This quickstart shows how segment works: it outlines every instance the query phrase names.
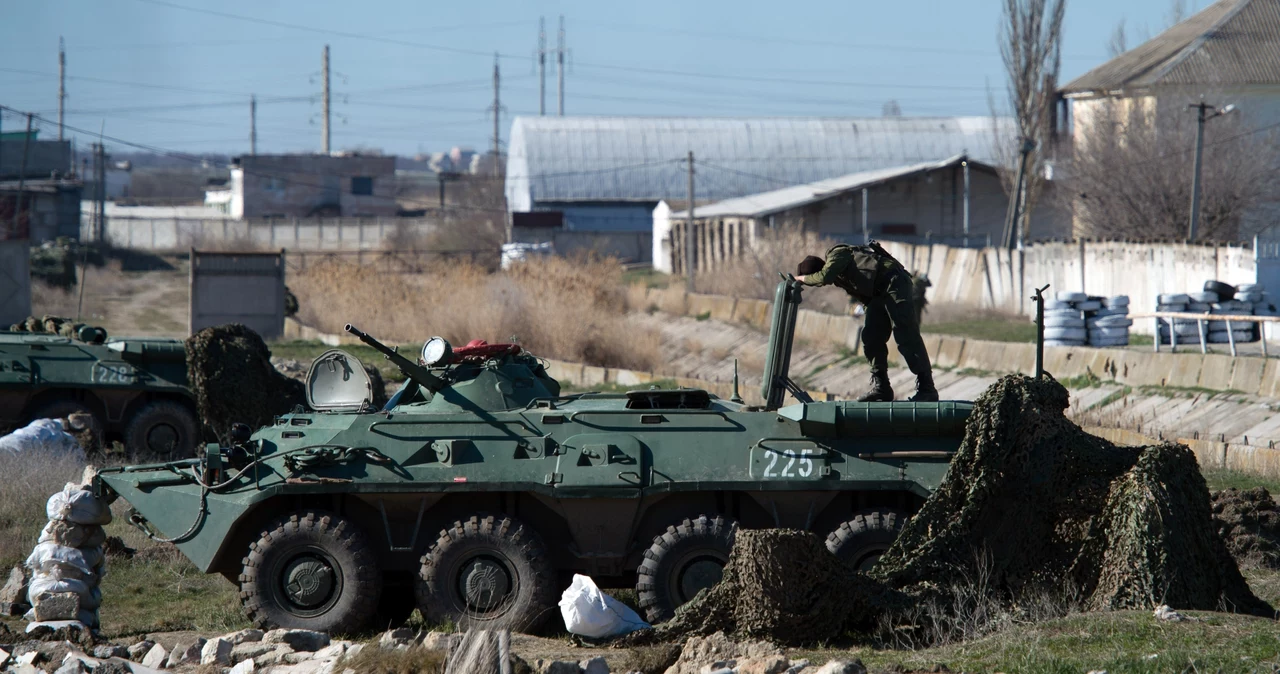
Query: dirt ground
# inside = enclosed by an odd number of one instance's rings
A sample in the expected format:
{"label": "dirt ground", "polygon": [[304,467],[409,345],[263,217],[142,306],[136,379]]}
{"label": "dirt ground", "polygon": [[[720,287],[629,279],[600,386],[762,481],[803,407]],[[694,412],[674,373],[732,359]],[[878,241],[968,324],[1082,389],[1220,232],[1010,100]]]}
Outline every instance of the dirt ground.
{"label": "dirt ground", "polygon": [[[145,265],[133,260],[110,259],[104,267],[89,267],[84,275],[82,308],[79,284],[67,292],[35,281],[32,290],[32,314],[38,316],[46,314],[75,317],[79,315],[84,322],[103,327],[113,336],[185,337],[187,333],[189,302],[189,266],[186,259],[174,256],[148,258]],[[138,270],[141,265],[149,269]]]}

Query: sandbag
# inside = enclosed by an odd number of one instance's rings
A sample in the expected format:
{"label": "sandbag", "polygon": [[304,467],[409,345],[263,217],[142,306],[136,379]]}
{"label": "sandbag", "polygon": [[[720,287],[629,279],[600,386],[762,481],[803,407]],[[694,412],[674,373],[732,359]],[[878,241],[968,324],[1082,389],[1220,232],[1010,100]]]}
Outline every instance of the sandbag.
{"label": "sandbag", "polygon": [[1127,327],[1098,327],[1089,330],[1089,342],[1094,345],[1100,340],[1107,340],[1124,338],[1127,342],[1129,332]]}
{"label": "sandbag", "polygon": [[1064,310],[1072,310],[1073,308],[1071,303],[1052,299],[1045,299],[1044,304],[1045,312]]}
{"label": "sandbag", "polygon": [[54,494],[47,503],[46,511],[48,519],[64,521],[87,525],[104,525],[111,522],[112,516],[109,506],[91,492],[80,488],[74,484],[68,483],[61,492]]}
{"label": "sandbag", "polygon": [[590,638],[602,638],[615,636],[651,627],[630,608],[616,599],[600,591],[591,578],[580,574],[575,574],[571,585],[563,593],[559,605],[566,628],[569,632]]}
{"label": "sandbag", "polygon": [[1206,302],[1192,302],[1187,305],[1186,311],[1193,313],[1200,313],[1209,312],[1212,307],[1212,303]]}
{"label": "sandbag", "polygon": [[1237,343],[1248,342],[1254,340],[1254,335],[1252,330],[1238,330],[1224,331],[1213,331],[1208,333],[1207,341],[1211,343],[1225,344],[1233,341]]}
{"label": "sandbag", "polygon": [[1160,312],[1186,312],[1188,305],[1187,303],[1171,304],[1162,303],[1157,306],[1156,310]]}
{"label": "sandbag", "polygon": [[1101,309],[1102,305],[1101,301],[1095,300],[1090,300],[1088,301],[1075,303],[1076,309],[1087,312]]}
{"label": "sandbag", "polygon": [[1088,295],[1085,293],[1065,291],[1056,291],[1055,295],[1056,301],[1073,303],[1078,302],[1083,302],[1088,300]]}
{"label": "sandbag", "polygon": [[1210,304],[1217,303],[1220,299],[1217,293],[1209,292],[1196,292],[1194,293],[1189,293],[1188,295],[1192,302]]}
{"label": "sandbag", "polygon": [[1251,304],[1261,301],[1263,297],[1261,292],[1237,292],[1233,299],[1238,302],[1243,302]]}
{"label": "sandbag", "polygon": [[1089,327],[1121,327],[1126,328],[1133,325],[1133,321],[1126,316],[1110,315],[1089,319],[1088,324]]}
{"label": "sandbag", "polygon": [[59,545],[75,548],[95,548],[105,543],[106,535],[105,531],[100,525],[85,525],[59,520],[51,520],[42,531],[38,543],[53,542]]}
{"label": "sandbag", "polygon": [[42,594],[65,593],[75,593],[79,598],[81,609],[93,610],[99,607],[101,600],[101,593],[100,589],[82,580],[63,578],[57,578],[47,574],[37,573],[33,577],[29,587],[28,596],[28,601],[34,606]]}
{"label": "sandbag", "polygon": [[1184,305],[1190,302],[1191,298],[1186,294],[1176,294],[1159,294],[1157,300],[1160,305]]}
{"label": "sandbag", "polygon": [[1044,341],[1045,346],[1056,347],[1067,347],[1084,346],[1084,340],[1082,339],[1075,340],[1053,339],[1046,338]]}
{"label": "sandbag", "polygon": [[61,419],[36,419],[24,427],[18,429],[0,438],[0,449],[16,453],[33,453],[45,455],[71,456],[81,461],[85,461],[85,453],[74,436],[67,432]]}
{"label": "sandbag", "polygon": [[1109,308],[1128,307],[1130,303],[1130,297],[1126,295],[1121,295],[1105,298],[1102,300],[1103,306]]}
{"label": "sandbag", "polygon": [[1096,347],[1109,347],[1126,346],[1130,343],[1128,337],[1116,338],[1105,338],[1095,339],[1091,337],[1090,340],[1090,345]]}
{"label": "sandbag", "polygon": [[41,568],[47,564],[53,562],[74,567],[86,574],[93,574],[95,569],[103,560],[103,554],[100,548],[73,548],[56,544],[52,542],[44,542],[37,545],[26,561],[26,566],[34,571]]}
{"label": "sandbag", "polygon": [[1236,286],[1237,293],[1265,293],[1265,287],[1263,284],[1255,283],[1247,283],[1245,284],[1240,284]]}

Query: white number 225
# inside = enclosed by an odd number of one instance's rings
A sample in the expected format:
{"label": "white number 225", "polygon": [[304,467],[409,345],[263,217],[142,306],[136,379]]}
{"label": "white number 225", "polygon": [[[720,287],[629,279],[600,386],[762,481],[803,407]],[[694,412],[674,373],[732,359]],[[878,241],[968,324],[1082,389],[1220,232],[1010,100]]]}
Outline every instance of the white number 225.
{"label": "white number 225", "polygon": [[[803,449],[797,453],[781,452],[769,450],[768,455],[768,461],[763,474],[763,478],[770,478],[779,477],[783,478],[808,477],[813,473],[812,449]],[[778,468],[779,456],[784,456],[788,459],[779,472],[774,472]],[[797,468],[797,458],[800,462]]]}

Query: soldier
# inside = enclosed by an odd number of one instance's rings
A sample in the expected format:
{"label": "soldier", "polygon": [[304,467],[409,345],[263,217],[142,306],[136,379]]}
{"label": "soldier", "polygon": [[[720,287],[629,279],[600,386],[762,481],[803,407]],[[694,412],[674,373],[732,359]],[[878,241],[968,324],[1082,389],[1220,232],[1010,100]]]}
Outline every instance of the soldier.
{"label": "soldier", "polygon": [[932,285],[927,275],[920,272],[916,272],[912,274],[912,297],[916,312],[917,321],[917,325],[922,325],[922,317],[928,302],[926,295],[927,289]]}
{"label": "soldier", "polygon": [[864,353],[871,366],[871,389],[857,400],[861,402],[886,402],[895,399],[887,372],[888,339],[891,332],[908,367],[917,378],[916,395],[908,399],[917,402],[933,402],[939,399],[932,377],[930,361],[921,336],[912,294],[912,277],[901,264],[873,241],[867,246],[835,245],[827,253],[824,259],[809,255],[798,266],[798,281],[811,286],[836,285],[866,307],[865,325],[862,334]]}

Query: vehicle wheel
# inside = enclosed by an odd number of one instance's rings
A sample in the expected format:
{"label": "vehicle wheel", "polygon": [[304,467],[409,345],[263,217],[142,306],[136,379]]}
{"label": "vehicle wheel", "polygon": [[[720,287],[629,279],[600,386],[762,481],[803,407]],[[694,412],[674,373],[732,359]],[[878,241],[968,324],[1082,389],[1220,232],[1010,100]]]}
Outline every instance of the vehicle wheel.
{"label": "vehicle wheel", "polygon": [[132,462],[160,462],[195,457],[198,434],[198,427],[194,416],[189,409],[177,402],[162,400],[145,403],[132,416],[125,429],[125,448]]}
{"label": "vehicle wheel", "polygon": [[701,590],[709,588],[719,583],[733,545],[737,527],[736,523],[721,516],[711,517],[700,515],[692,519],[685,519],[680,525],[668,527],[667,531],[655,538],[638,569],[637,593],[639,605],[645,610],[648,621],[655,624],[671,618],[677,608],[690,600]]}
{"label": "vehicle wheel", "polygon": [[535,531],[513,518],[478,515],[441,531],[439,538],[421,560],[421,568],[416,586],[418,605],[428,623],[450,622],[460,629],[506,629],[523,632],[531,631],[555,613],[556,600],[553,571],[545,546]]}
{"label": "vehicle wheel", "polygon": [[886,508],[877,508],[860,511],[850,520],[842,524],[827,537],[826,545],[829,551],[842,560],[853,565],[856,570],[863,572],[869,571],[897,538],[908,517],[902,512]]}
{"label": "vehicle wheel", "polygon": [[368,625],[377,607],[381,592],[381,575],[373,552],[364,534],[351,522],[339,516],[321,512],[306,512],[277,520],[251,545],[240,575],[241,601],[247,615],[256,626],[266,629],[278,627],[340,633],[357,632]]}

